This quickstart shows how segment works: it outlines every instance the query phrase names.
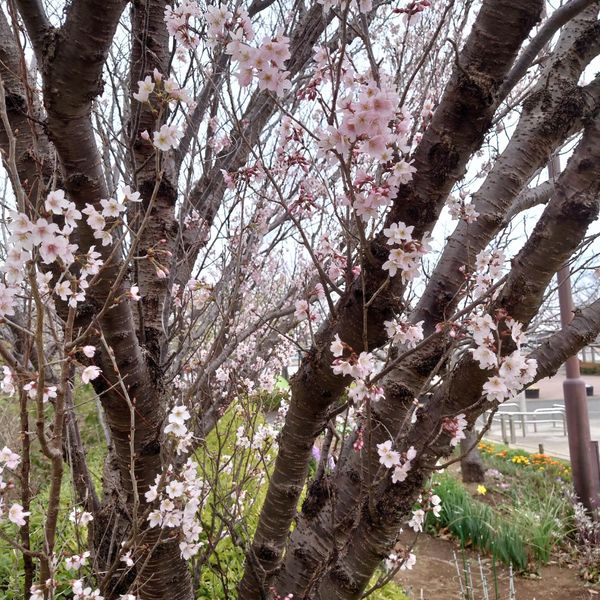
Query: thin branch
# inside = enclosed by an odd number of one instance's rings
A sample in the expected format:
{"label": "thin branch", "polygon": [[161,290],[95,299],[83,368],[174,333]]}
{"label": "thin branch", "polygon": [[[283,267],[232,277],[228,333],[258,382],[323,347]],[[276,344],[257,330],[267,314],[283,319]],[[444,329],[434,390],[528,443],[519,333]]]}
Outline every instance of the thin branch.
{"label": "thin branch", "polygon": [[545,22],[538,32],[536,36],[522,53],[515,63],[505,80],[497,95],[497,99],[501,101],[507,96],[521,78],[526,72],[544,46],[548,43],[559,29],[583,10],[595,2],[595,0],[573,0],[554,12]]}
{"label": "thin branch", "polygon": [[14,0],[14,1],[22,18],[36,53],[38,60],[41,64],[43,56],[44,42],[46,35],[53,29],[48,19],[41,0]]}

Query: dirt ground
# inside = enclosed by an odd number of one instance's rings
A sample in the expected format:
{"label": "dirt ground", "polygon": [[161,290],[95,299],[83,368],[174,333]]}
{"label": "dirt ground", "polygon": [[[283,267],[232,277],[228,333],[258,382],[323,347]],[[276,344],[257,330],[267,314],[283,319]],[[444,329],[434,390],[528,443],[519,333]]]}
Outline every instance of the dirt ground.
{"label": "dirt ground", "polygon": [[[453,542],[421,534],[414,550],[418,560],[412,570],[399,572],[398,580],[412,600],[457,600],[461,598],[460,591],[461,587],[453,555],[454,550],[462,566],[462,560],[460,551]],[[515,577],[516,600],[600,600],[600,588],[592,589],[579,579],[575,570],[551,564],[540,569],[538,578]],[[465,553],[470,559],[475,593],[471,600],[484,600],[477,554],[472,552]],[[509,600],[509,570],[501,566],[497,566],[499,586],[498,600]],[[489,600],[496,600],[493,583],[491,561],[482,558],[484,574],[488,582]],[[412,541],[407,536],[406,543]]]}

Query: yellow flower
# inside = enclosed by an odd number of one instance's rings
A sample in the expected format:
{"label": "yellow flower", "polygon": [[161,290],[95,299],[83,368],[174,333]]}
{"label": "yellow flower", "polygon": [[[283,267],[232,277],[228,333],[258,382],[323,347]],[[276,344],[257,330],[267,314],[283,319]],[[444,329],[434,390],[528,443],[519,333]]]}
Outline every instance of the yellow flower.
{"label": "yellow flower", "polygon": [[481,484],[477,486],[477,493],[481,495],[485,495],[487,492],[487,488],[483,485]]}

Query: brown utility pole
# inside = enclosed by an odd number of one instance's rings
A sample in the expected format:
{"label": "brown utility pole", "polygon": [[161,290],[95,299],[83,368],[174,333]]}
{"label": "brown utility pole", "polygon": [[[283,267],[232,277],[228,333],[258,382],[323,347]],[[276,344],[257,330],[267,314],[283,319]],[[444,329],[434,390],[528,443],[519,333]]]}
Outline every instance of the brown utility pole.
{"label": "brown utility pole", "polygon": [[[590,426],[585,382],[581,378],[579,359],[576,355],[566,359],[566,378],[563,383],[563,387],[571,466],[575,491],[582,504],[590,511],[600,507],[600,464],[597,444],[591,441]],[[571,285],[570,267],[566,263],[557,274],[561,324],[564,330],[574,317],[574,306]],[[549,177],[554,183],[560,171],[560,160],[558,155],[553,155],[548,164]]]}

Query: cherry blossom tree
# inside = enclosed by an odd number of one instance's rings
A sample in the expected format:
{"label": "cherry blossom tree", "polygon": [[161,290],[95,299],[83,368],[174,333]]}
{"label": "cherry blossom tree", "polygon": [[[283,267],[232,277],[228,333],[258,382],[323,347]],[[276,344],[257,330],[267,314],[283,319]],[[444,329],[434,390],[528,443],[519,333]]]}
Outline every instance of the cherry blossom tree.
{"label": "cherry blossom tree", "polygon": [[[476,419],[555,370],[600,332],[600,302],[591,292],[567,328],[540,339],[527,331],[549,309],[556,272],[566,263],[590,278],[598,266],[594,246],[600,199],[600,80],[587,69],[600,52],[600,1],[571,0],[555,10],[543,1],[491,0],[287,3],[264,0],[242,3],[74,0],[70,3],[10,0],[0,13],[0,142],[4,179],[0,297],[2,390],[20,430],[0,452],[0,536],[17,554],[25,598],[192,599],[226,539],[245,556],[245,569],[236,583],[238,598],[360,598],[417,560],[412,550],[397,543],[402,526],[421,532],[426,513],[442,510],[429,476],[448,465],[455,448],[468,446]],[[103,433],[102,478],[91,468],[79,423],[85,394],[97,403]],[[545,166],[558,153],[568,158],[559,177],[549,179]],[[277,379],[296,357],[301,363],[285,393]],[[266,419],[260,405],[275,394],[289,396]],[[388,572],[369,588],[374,573],[382,563]],[[46,476],[45,497],[37,487],[36,472]]]}

